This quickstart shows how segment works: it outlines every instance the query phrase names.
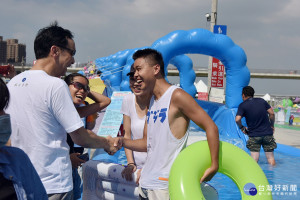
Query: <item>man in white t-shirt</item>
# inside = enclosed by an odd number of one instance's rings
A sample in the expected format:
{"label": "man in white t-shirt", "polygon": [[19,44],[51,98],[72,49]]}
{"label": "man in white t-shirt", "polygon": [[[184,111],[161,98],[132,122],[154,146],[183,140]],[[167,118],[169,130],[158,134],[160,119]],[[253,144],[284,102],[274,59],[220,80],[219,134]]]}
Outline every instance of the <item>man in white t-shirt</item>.
{"label": "man in white t-shirt", "polygon": [[31,69],[16,76],[7,84],[11,95],[11,100],[6,112],[10,114],[12,126],[11,144],[22,149],[28,155],[39,175],[47,192],[49,199],[72,199],[72,170],[69,155],[69,149],[66,138],[66,132],[70,135],[74,143],[84,147],[95,148],[104,148],[109,154],[113,154],[121,147],[117,146],[118,139],[107,137],[108,138],[100,137],[88,130],[84,129],[83,124],[73,104],[68,87],[64,81],[58,77],[65,75],[68,66],[74,63],[74,56],[76,52],[75,44],[72,33],[68,30],[61,27],[56,22],[51,25],[40,30],[37,35],[34,42],[34,49],[37,61]]}
{"label": "man in white t-shirt", "polygon": [[[185,146],[187,138],[187,130],[190,119],[206,131],[207,138],[211,156],[211,165],[204,173],[199,182],[208,181],[218,172],[219,162],[218,158],[219,152],[219,141],[218,128],[209,116],[197,103],[190,95],[181,89],[175,86],[171,86],[164,78],[164,64],[162,56],[159,52],[153,49],[144,49],[136,51],[133,55],[134,63],[134,74],[136,93],[153,93],[153,97],[151,98],[145,126],[143,139],[137,140],[123,139],[123,147],[138,151],[147,151],[147,158],[141,174],[140,185],[140,199],[145,200],[169,200],[168,183],[169,173],[172,165],[176,157]],[[201,159],[201,152],[199,152],[199,159]]]}

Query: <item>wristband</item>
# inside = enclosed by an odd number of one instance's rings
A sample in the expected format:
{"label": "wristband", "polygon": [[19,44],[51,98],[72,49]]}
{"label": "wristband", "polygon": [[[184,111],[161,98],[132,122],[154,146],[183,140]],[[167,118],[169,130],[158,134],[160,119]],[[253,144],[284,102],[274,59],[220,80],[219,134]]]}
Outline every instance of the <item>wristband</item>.
{"label": "wristband", "polygon": [[127,166],[132,165],[136,166],[136,164],[134,163],[128,163]]}

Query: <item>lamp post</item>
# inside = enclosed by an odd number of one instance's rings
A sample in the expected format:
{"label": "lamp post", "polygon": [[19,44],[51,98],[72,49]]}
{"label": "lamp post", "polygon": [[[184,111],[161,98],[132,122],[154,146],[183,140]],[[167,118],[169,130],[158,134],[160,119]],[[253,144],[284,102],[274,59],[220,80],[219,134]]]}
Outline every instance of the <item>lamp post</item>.
{"label": "lamp post", "polygon": [[[214,27],[217,23],[217,8],[218,0],[212,0],[212,5],[211,14],[208,14],[208,13],[205,15],[207,19],[207,21],[210,21],[210,31],[212,32],[214,31]],[[212,58],[213,57],[209,56],[208,73],[208,80],[207,89],[208,95],[209,97],[211,87],[211,83],[212,67]]]}

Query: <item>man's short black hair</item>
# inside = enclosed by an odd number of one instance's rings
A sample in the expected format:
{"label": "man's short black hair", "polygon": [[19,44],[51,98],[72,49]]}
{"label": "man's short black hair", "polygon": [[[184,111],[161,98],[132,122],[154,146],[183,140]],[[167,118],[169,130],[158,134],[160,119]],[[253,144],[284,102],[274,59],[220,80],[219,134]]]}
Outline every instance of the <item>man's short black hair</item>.
{"label": "man's short black hair", "polygon": [[255,92],[253,88],[251,86],[247,86],[243,88],[242,93],[242,95],[243,93],[245,97],[253,97]]}
{"label": "man's short black hair", "polygon": [[55,22],[46,27],[39,30],[35,39],[34,44],[34,50],[36,58],[37,59],[43,58],[47,57],[50,51],[51,47],[51,46],[56,45],[62,47],[66,47],[68,44],[68,39],[73,39],[73,35],[70,31],[59,26],[58,25],[57,21],[55,21]]}
{"label": "man's short black hair", "polygon": [[133,59],[135,60],[139,58],[144,58],[148,64],[152,65],[156,65],[156,64],[160,65],[160,71],[163,77],[165,76],[164,68],[164,64],[162,55],[161,53],[154,49],[148,48],[144,49],[143,49],[136,51],[133,55]]}
{"label": "man's short black hair", "polygon": [[10,96],[9,93],[9,91],[7,87],[5,82],[0,78],[0,111],[4,110],[8,105]]}

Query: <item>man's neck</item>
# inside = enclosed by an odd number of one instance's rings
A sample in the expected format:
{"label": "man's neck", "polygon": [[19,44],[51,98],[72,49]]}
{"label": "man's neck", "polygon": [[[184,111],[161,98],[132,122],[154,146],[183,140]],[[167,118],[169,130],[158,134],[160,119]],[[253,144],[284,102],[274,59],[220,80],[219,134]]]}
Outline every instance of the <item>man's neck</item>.
{"label": "man's neck", "polygon": [[159,79],[157,79],[154,87],[153,94],[155,98],[155,100],[157,100],[161,98],[162,95],[163,97],[163,95],[171,85],[163,78]]}
{"label": "man's neck", "polygon": [[147,95],[135,96],[136,100],[136,103],[142,108],[146,107],[148,106],[152,95],[151,94]]}
{"label": "man's neck", "polygon": [[245,101],[251,98],[254,98],[250,96],[249,97],[245,97],[244,100]]}
{"label": "man's neck", "polygon": [[32,70],[41,70],[45,72],[49,75],[52,76],[56,76],[54,71],[53,68],[54,70],[53,64],[49,58],[41,58],[43,59],[38,59],[35,63],[31,69]]}

